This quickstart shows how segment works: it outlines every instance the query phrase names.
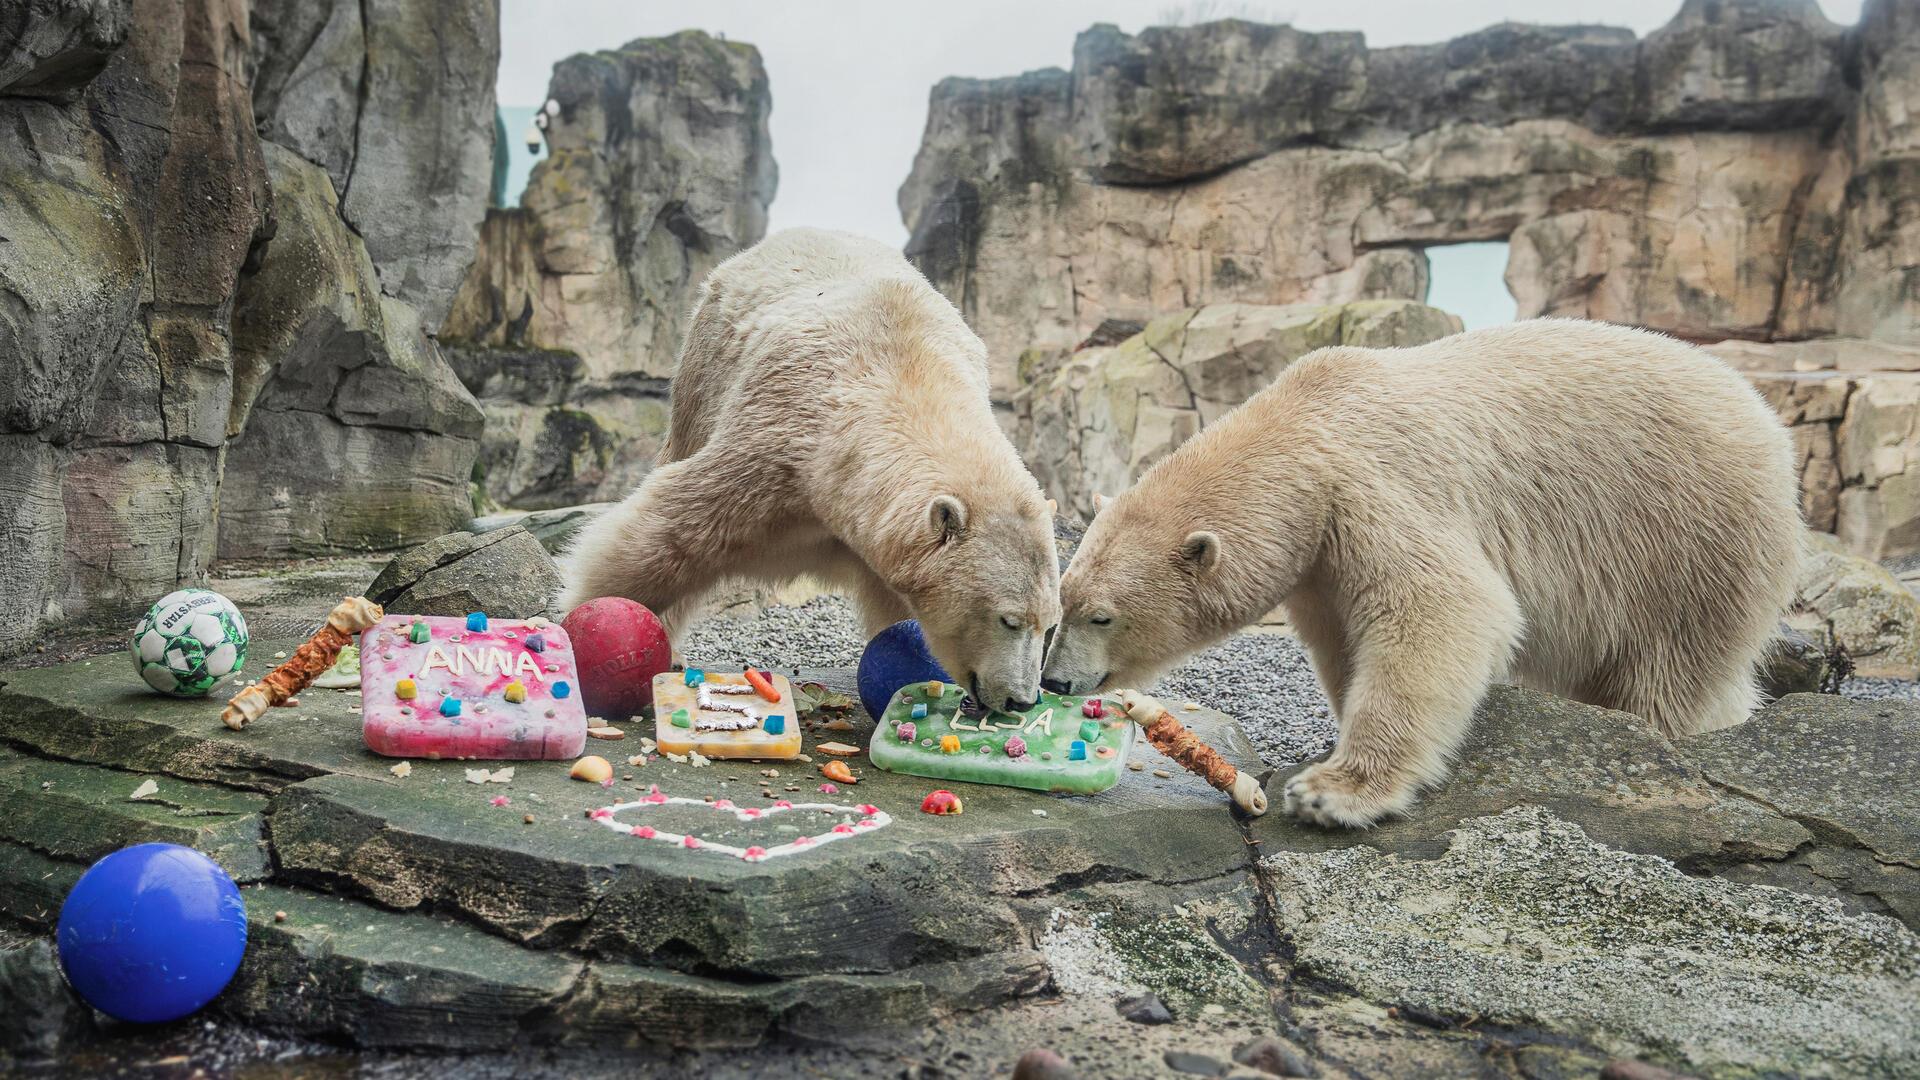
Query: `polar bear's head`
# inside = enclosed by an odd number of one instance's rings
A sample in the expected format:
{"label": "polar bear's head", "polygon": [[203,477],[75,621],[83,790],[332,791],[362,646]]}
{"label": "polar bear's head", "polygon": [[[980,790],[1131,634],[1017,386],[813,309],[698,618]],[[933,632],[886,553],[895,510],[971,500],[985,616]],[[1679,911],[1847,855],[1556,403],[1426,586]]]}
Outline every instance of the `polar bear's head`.
{"label": "polar bear's head", "polygon": [[1167,513],[1168,507],[1137,489],[1104,506],[1088,529],[1061,582],[1062,621],[1045,667],[1044,688],[1057,693],[1083,695],[1114,688],[1143,688],[1178,659],[1231,631],[1235,624],[1222,573],[1223,542],[1219,533]]}
{"label": "polar bear's head", "polygon": [[968,505],[950,493],[936,496],[926,507],[925,525],[933,547],[920,584],[909,597],[935,659],[982,704],[994,710],[1021,711],[1037,700],[1046,645],[1059,621],[1059,572],[1050,516],[1036,489],[1030,498],[1020,498],[1009,506]]}

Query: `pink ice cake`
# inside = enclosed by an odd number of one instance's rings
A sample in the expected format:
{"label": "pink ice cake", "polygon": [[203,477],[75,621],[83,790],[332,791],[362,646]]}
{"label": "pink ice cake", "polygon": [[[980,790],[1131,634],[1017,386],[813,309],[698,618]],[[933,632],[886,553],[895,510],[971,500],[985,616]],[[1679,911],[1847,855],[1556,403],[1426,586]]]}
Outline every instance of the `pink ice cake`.
{"label": "pink ice cake", "polygon": [[463,617],[388,615],[361,634],[360,657],[364,739],[368,748],[381,755],[435,759],[572,759],[584,749],[587,723],[579,692],[573,650],[562,626],[543,620],[505,620],[476,613]]}

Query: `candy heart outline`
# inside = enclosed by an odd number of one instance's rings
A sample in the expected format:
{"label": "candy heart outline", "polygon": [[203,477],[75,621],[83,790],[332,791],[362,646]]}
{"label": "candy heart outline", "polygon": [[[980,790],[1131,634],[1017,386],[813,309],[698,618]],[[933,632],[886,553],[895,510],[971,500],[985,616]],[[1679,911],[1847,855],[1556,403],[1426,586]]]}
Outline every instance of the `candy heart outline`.
{"label": "candy heart outline", "polygon": [[[702,799],[666,796],[655,786],[648,794],[635,801],[620,803],[590,811],[588,816],[611,829],[640,839],[653,840],[686,850],[712,851],[753,862],[814,849],[831,842],[875,831],[892,823],[892,816],[872,804],[794,803],[783,799],[768,807],[740,807],[724,799],[712,802]],[[616,816],[627,811],[669,805],[689,805],[730,813],[740,822],[760,821],[779,813],[790,811],[825,810],[833,812],[864,815],[853,824],[837,823],[823,833],[800,836],[789,842],[768,849],[756,845],[743,848],[706,840],[694,835],[666,832],[647,826],[620,822]]]}

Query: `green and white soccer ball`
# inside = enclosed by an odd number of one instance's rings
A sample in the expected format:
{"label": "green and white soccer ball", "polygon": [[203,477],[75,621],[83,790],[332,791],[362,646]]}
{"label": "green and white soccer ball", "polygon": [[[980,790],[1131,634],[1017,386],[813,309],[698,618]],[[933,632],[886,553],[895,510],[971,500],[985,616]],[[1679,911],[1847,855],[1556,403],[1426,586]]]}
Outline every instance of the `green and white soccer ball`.
{"label": "green and white soccer ball", "polygon": [[231,601],[211,590],[192,588],[172,592],[151,607],[132,632],[132,651],[139,675],[157,692],[179,697],[205,696],[220,680],[239,670],[245,662],[249,636],[245,619]]}

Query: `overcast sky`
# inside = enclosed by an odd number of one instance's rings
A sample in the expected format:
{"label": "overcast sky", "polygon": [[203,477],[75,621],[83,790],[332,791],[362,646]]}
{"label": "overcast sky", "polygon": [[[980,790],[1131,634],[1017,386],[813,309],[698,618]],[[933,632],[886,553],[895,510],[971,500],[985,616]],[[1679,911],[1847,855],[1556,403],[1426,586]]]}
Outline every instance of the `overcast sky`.
{"label": "overcast sky", "polygon": [[[907,237],[894,200],[920,141],[930,87],[945,76],[997,77],[1050,66],[1068,67],[1075,34],[1099,21],[1133,32],[1167,20],[1168,14],[1201,11],[1293,24],[1305,30],[1362,30],[1371,46],[1434,42],[1503,21],[1610,24],[1645,34],[1670,20],[1680,0],[1354,0],[1263,3],[1237,0],[854,0],[503,0],[499,101],[506,106],[532,106],[542,102],[553,63],[574,53],[615,47],[632,39],[697,28],[756,45],[764,56],[772,91],[771,137],[780,175],[770,226],[814,225],[852,230],[898,245]],[[1860,0],[1822,0],[1828,17],[1844,24],[1857,20]]]}

